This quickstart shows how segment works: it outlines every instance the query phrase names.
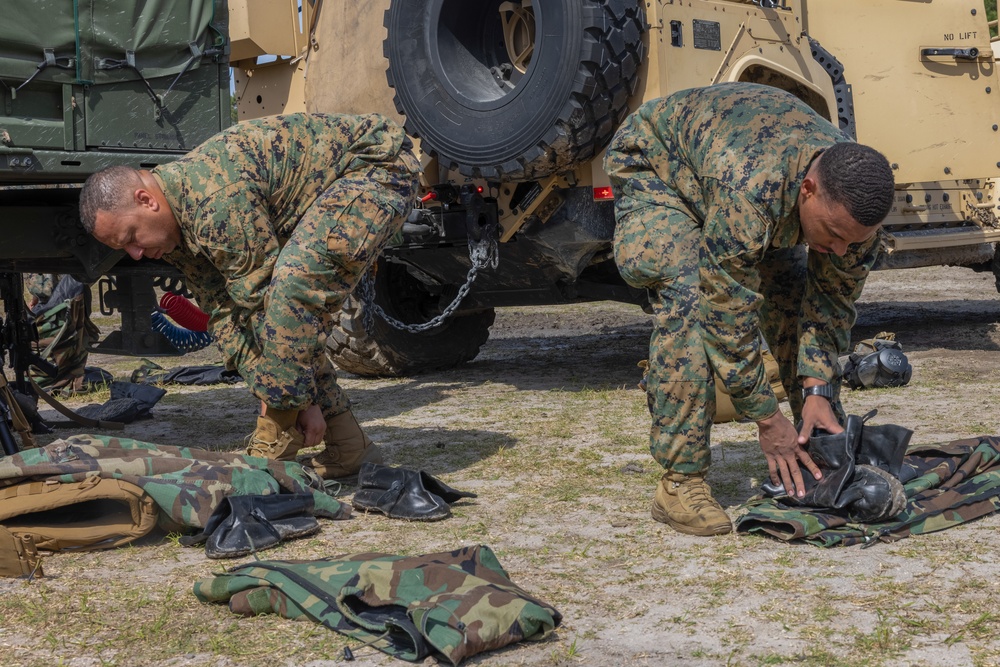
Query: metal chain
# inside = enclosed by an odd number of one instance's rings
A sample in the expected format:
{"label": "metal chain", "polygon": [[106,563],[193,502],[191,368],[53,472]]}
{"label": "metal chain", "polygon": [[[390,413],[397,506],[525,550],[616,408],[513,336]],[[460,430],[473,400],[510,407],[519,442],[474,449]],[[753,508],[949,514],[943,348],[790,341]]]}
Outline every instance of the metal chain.
{"label": "metal chain", "polygon": [[487,268],[496,269],[499,261],[498,241],[495,235],[487,233],[479,243],[469,237],[468,243],[471,266],[467,274],[465,283],[460,287],[455,298],[439,315],[424,323],[418,324],[407,324],[390,316],[374,301],[375,293],[374,271],[367,273],[359,283],[359,294],[364,307],[362,318],[364,329],[369,335],[373,335],[374,319],[375,314],[394,328],[412,333],[419,333],[442,325],[446,319],[454,313],[471,289],[479,270]]}

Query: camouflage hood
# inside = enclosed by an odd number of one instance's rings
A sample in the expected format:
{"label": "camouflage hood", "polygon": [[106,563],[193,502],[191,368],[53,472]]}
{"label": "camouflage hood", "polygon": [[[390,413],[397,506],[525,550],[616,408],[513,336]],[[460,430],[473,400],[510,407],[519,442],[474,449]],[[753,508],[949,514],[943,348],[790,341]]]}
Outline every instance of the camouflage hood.
{"label": "camouflage hood", "polygon": [[194,593],[202,602],[228,602],[232,612],[242,615],[277,613],[289,619],[310,620],[364,642],[398,658],[417,662],[432,654],[456,665],[470,656],[520,641],[543,639],[561,622],[561,613],[514,585],[488,546],[474,546],[448,552],[411,557],[373,553],[340,556],[314,561],[257,561],[194,583]]}
{"label": "camouflage hood", "polygon": [[311,493],[314,497],[315,515],[333,519],[347,518],[352,509],[323,492],[322,480],[298,463],[274,461],[232,453],[214,452],[194,448],[164,446],[123,438],[93,435],[77,435],[56,441],[44,447],[28,450],[0,459],[0,488],[30,480],[37,481],[51,479],[66,483],[79,482],[94,476],[127,481],[140,487],[152,497],[161,511],[161,524],[170,530],[178,527],[203,528],[222,498],[232,495],[266,495],[282,493]]}

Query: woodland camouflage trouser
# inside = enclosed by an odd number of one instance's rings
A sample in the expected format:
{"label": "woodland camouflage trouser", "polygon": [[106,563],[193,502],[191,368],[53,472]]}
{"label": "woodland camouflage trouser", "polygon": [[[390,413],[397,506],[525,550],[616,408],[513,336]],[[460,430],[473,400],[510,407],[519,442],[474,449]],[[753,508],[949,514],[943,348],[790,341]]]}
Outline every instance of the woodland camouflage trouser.
{"label": "woodland camouflage trouser", "polygon": [[[716,406],[715,388],[710,355],[704,344],[699,258],[702,241],[701,223],[678,197],[667,206],[625,197],[616,202],[615,258],[622,276],[631,286],[648,289],[654,316],[647,381],[647,401],[652,420],[650,447],[653,458],[668,471],[686,474],[704,473],[710,465],[710,433]],[[799,311],[806,281],[807,255],[804,245],[788,249],[771,248],[758,265],[763,301],[759,314],[761,333],[775,357],[797,421],[802,408],[801,386],[797,377]]]}
{"label": "woodland camouflage trouser", "polygon": [[338,180],[320,196],[301,219],[278,257],[262,310],[253,313],[247,325],[234,341],[220,341],[222,350],[238,350],[230,363],[236,367],[258,397],[272,408],[300,409],[310,402],[320,405],[326,418],[345,412],[349,404],[337,381],[336,372],[326,353],[326,340],[333,326],[334,315],[402,223],[401,212],[410,193],[401,195],[363,174]]}

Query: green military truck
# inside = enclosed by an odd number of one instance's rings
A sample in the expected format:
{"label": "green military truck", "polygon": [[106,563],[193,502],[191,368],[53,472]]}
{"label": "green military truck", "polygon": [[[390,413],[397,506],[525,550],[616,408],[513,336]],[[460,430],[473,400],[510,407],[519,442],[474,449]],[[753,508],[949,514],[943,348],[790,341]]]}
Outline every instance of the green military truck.
{"label": "green military truck", "polygon": [[[646,295],[623,284],[610,253],[614,222],[609,182],[601,167],[604,148],[626,115],[644,101],[685,88],[731,81],[759,82],[791,91],[850,135],[886,153],[896,174],[897,200],[887,223],[880,269],[955,264],[990,270],[1000,236],[994,178],[1000,174],[1000,90],[986,7],[980,0],[653,0],[374,0],[365,4],[336,0],[214,2],[205,0],[87,2],[61,3],[39,0],[0,26],[0,209],[4,232],[0,261],[6,302],[17,294],[18,272],[51,270],[101,281],[101,308],[121,310],[122,328],[100,344],[104,351],[152,355],[168,348],[148,327],[154,287],[182,287],[164,263],[131,260],[90,240],[76,222],[77,184],[96,168],[122,163],[145,167],[175,158],[230,122],[230,64],[240,119],[297,110],[386,113],[404,124],[421,149],[423,201],[380,262],[373,281],[344,307],[330,346],[338,365],[358,374],[401,374],[458,364],[474,357],[488,336],[496,307],[613,299],[645,306]],[[20,328],[7,316],[5,340],[10,347]]]}
{"label": "green military truck", "polygon": [[0,259],[0,296],[4,301],[3,344],[12,365],[24,365],[22,342],[32,333],[20,307],[23,272],[47,272],[77,275],[88,282],[100,281],[100,307],[106,312],[121,311],[122,328],[101,342],[101,351],[131,354],[160,354],[174,351],[167,341],[150,329],[150,314],[156,305],[153,286],[178,287],[177,274],[160,262],[137,262],[90,239],[78,222],[79,184],[93,171],[120,163],[147,168],[178,157],[231,123],[228,11],[225,1],[122,0],[113,2],[37,0],[7,12],[0,24]]}

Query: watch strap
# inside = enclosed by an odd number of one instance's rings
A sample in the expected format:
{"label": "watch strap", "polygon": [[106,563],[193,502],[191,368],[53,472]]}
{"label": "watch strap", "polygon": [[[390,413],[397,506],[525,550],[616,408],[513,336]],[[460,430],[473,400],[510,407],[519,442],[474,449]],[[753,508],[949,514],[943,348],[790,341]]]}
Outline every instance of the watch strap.
{"label": "watch strap", "polygon": [[803,388],[803,398],[814,395],[823,397],[831,401],[834,399],[834,387],[828,383],[823,385],[819,385]]}

